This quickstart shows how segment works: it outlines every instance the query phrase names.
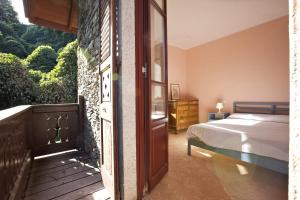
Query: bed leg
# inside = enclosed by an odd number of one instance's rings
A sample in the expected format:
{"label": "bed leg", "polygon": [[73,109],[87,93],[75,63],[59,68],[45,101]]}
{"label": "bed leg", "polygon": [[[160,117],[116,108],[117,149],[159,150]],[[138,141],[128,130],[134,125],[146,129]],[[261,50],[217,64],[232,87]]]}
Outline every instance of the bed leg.
{"label": "bed leg", "polygon": [[188,140],[187,151],[187,153],[190,157],[191,153],[191,147],[190,140]]}

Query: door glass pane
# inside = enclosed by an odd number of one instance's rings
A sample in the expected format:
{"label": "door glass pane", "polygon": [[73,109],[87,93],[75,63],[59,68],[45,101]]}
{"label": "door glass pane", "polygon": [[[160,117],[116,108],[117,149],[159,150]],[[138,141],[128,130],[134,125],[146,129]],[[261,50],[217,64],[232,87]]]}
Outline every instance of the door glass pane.
{"label": "door glass pane", "polygon": [[162,10],[164,10],[164,6],[163,3],[164,5],[164,0],[155,0],[158,5],[159,5]]}
{"label": "door glass pane", "polygon": [[164,23],[162,15],[156,10],[152,4],[151,6],[150,12],[151,16],[151,67],[151,76],[152,80],[160,82],[165,82],[165,42],[164,27]]}
{"label": "door glass pane", "polygon": [[157,119],[162,118],[166,116],[166,98],[165,94],[166,92],[165,87],[155,83],[153,83],[152,86],[152,93],[151,91],[152,97],[152,107],[151,118],[153,119]]}

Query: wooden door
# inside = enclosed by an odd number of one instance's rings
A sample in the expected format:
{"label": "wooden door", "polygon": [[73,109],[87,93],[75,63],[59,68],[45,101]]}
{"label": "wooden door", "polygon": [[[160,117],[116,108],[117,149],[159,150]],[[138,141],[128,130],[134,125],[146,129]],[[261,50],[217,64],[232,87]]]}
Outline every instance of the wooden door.
{"label": "wooden door", "polygon": [[101,98],[100,107],[101,133],[102,148],[101,151],[101,173],[105,188],[109,193],[112,199],[119,199],[118,174],[118,142],[116,124],[116,111],[117,105],[116,80],[114,80],[114,75],[116,72],[116,61],[117,57],[116,46],[116,36],[117,32],[116,27],[116,4],[117,0],[100,0],[100,77],[101,83],[100,94]]}
{"label": "wooden door", "polygon": [[151,191],[157,183],[161,180],[168,170],[168,129],[167,106],[168,87],[167,70],[167,62],[166,13],[166,0],[149,0],[147,6],[148,15],[146,30],[148,37],[146,37],[147,55],[146,57],[148,69],[147,84],[147,92],[148,96],[146,104],[148,107],[148,113],[146,121],[148,128],[147,146],[148,152],[148,160],[147,165],[149,190]]}

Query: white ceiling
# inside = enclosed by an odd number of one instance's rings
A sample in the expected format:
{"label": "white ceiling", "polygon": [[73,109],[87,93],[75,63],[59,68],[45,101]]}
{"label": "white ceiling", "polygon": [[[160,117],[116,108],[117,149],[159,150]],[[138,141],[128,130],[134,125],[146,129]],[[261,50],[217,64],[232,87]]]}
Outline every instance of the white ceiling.
{"label": "white ceiling", "polygon": [[288,0],[167,0],[168,12],[168,43],[175,46],[185,49],[187,49],[209,42],[252,27],[275,19],[283,16],[288,15]]}

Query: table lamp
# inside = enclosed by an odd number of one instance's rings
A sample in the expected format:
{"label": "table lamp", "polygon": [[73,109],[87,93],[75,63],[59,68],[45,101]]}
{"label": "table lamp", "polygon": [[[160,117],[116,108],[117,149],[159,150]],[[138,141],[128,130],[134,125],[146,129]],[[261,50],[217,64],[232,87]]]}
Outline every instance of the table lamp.
{"label": "table lamp", "polygon": [[220,111],[224,108],[224,104],[220,102],[218,102],[216,106],[217,109],[219,109],[218,113],[223,113]]}

